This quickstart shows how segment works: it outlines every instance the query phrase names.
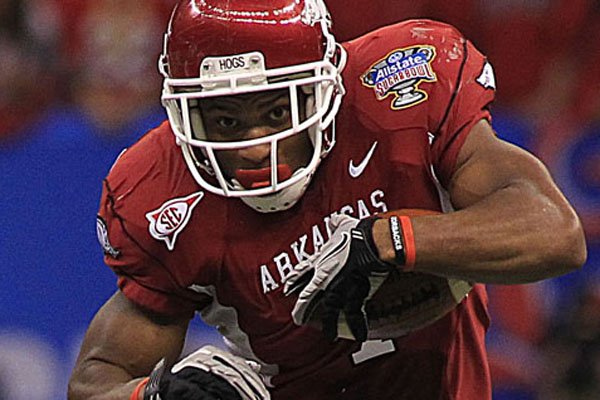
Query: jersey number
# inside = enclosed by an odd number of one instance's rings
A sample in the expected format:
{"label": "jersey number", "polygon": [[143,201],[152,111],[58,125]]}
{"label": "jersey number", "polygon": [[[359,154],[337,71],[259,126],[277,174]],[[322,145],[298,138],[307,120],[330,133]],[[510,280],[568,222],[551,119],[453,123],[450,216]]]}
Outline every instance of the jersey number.
{"label": "jersey number", "polygon": [[394,343],[390,338],[386,340],[371,340],[363,342],[360,350],[352,354],[352,358],[355,365],[357,365],[373,358],[379,357],[379,356],[396,351]]}

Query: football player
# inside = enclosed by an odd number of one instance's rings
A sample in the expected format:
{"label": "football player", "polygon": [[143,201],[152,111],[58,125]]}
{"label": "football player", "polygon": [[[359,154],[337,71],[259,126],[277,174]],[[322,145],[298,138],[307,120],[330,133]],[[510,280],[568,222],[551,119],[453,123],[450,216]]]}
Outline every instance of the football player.
{"label": "football player", "polygon": [[[525,283],[560,275],[581,266],[587,255],[580,221],[541,163],[532,155],[497,138],[491,128],[490,105],[494,99],[495,79],[491,63],[453,27],[429,20],[412,20],[391,25],[340,45],[330,32],[330,20],[322,0],[180,0],[171,17],[159,66],[164,78],[162,100],[169,118],[121,155],[104,182],[97,227],[106,262],[118,276],[118,290],[99,311],[89,327],[69,385],[69,399],[147,400],[152,399],[256,399],[308,400],[357,399],[490,399],[491,387],[484,338],[489,323],[484,283]],[[413,271],[477,283],[468,296],[449,313],[423,329],[398,337],[371,340],[363,306],[380,281],[389,274]],[[189,323],[196,312],[223,335],[229,351],[205,346],[178,362]],[[436,215],[406,216],[409,207],[440,212]],[[338,329],[342,316],[351,333],[343,339]],[[322,312],[317,328],[311,319],[317,307]]]}

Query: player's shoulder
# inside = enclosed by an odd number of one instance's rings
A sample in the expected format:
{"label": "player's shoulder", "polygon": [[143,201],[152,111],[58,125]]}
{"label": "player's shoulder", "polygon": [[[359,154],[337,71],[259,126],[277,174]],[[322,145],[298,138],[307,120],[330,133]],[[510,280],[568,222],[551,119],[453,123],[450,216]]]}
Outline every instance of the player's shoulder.
{"label": "player's shoulder", "polygon": [[451,25],[437,21],[425,19],[413,19],[383,27],[344,44],[348,52],[348,72],[353,76],[360,76],[362,85],[385,91],[386,85],[403,86],[401,81],[412,82],[416,80],[433,83],[448,80],[454,80],[467,57],[468,50],[468,41],[457,28]]}
{"label": "player's shoulder", "polygon": [[110,170],[106,179],[112,191],[117,192],[124,192],[145,182],[155,182],[165,175],[168,169],[176,168],[178,162],[179,148],[176,144],[168,122],[165,120],[162,124],[149,131],[130,147],[126,149],[120,154]]}
{"label": "player's shoulder", "polygon": [[[402,120],[434,129],[443,118],[462,85],[461,82],[475,81],[483,74],[487,60],[454,26],[442,22],[425,19],[415,19],[401,22],[378,29],[343,44],[348,54],[348,60],[343,73],[343,80],[350,100],[345,103],[350,104],[367,119],[375,121],[377,126],[397,129]],[[487,89],[482,83],[481,91]],[[400,112],[404,118],[398,118]]]}
{"label": "player's shoulder", "polygon": [[[180,232],[188,225],[196,211],[202,208],[213,207],[216,203],[209,194],[201,190],[189,172],[178,144],[167,121],[145,134],[140,140],[122,153],[114,164],[105,180],[100,205],[99,215],[112,231],[111,241],[123,233],[115,234],[115,226],[122,224],[127,227],[127,236],[135,238],[138,244],[147,249],[162,249],[161,242],[165,242],[170,250],[174,248],[175,240]],[[204,221],[213,213],[203,212]],[[128,247],[121,242],[122,249]],[[203,207],[195,207],[202,202]]]}
{"label": "player's shoulder", "polygon": [[183,197],[198,192],[198,186],[190,175],[183,159],[180,146],[176,143],[175,137],[171,130],[169,123],[166,121],[157,127],[149,131],[132,146],[122,152],[112,167],[105,180],[107,195],[114,207],[126,214],[139,210],[152,209],[171,198]]}
{"label": "player's shoulder", "polygon": [[345,47],[350,51],[352,55],[368,56],[371,52],[376,53],[391,46],[408,47],[418,45],[428,45],[443,49],[451,49],[465,41],[463,34],[457,28],[452,25],[439,21],[427,19],[412,19],[385,26],[365,34],[355,39],[345,43]]}

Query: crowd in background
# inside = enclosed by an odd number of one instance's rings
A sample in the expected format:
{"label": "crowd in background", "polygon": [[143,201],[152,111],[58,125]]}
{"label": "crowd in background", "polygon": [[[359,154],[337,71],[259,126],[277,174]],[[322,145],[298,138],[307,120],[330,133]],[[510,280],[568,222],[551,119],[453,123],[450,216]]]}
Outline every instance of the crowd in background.
{"label": "crowd in background", "polygon": [[[76,342],[93,314],[116,287],[110,270],[102,267],[101,252],[93,230],[101,183],[118,153],[166,117],[159,102],[161,82],[156,66],[173,0],[0,0],[0,169],[0,258],[3,278],[0,283],[0,360],[0,398],[44,400],[62,398]],[[489,287],[493,323],[489,340],[496,399],[588,400],[600,398],[600,4],[595,0],[328,0],[338,40],[348,40],[373,28],[412,17],[432,18],[455,24],[491,60],[499,86],[492,121],[498,135],[535,153],[544,161],[583,219],[590,248],[589,262],[581,272],[539,284]],[[28,354],[65,367],[52,373],[22,367]],[[28,385],[36,373],[36,388]],[[28,346],[24,353],[15,347]]]}

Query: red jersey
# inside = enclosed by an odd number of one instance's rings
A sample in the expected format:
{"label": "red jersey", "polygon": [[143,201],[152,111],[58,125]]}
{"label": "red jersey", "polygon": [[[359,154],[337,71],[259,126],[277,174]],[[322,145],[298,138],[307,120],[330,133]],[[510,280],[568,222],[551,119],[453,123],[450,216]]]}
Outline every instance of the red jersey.
{"label": "red jersey", "polygon": [[449,211],[450,204],[444,188],[453,173],[457,155],[472,126],[481,119],[490,119],[487,107],[494,97],[494,75],[485,58],[452,27],[436,22],[415,20],[389,26],[344,44],[349,58],[342,75],[347,92],[336,120],[336,146],[321,164],[304,196],[290,210],[261,215],[235,198],[224,198],[202,190],[189,173],[167,122],[145,136],[121,156],[105,181],[99,218],[107,264],[117,273],[119,289],[134,303],[160,314],[192,317],[195,311],[220,330],[234,353],[260,361],[269,377],[273,398],[289,400],[350,399],[490,399],[491,385],[483,339],[488,325],[486,290],[479,284],[453,312],[426,328],[402,338],[361,343],[345,340],[328,343],[316,329],[294,325],[290,313],[297,298],[283,296],[283,281],[294,265],[314,252],[329,238],[328,222],[332,214],[341,212],[360,218],[395,209],[416,208]]}

